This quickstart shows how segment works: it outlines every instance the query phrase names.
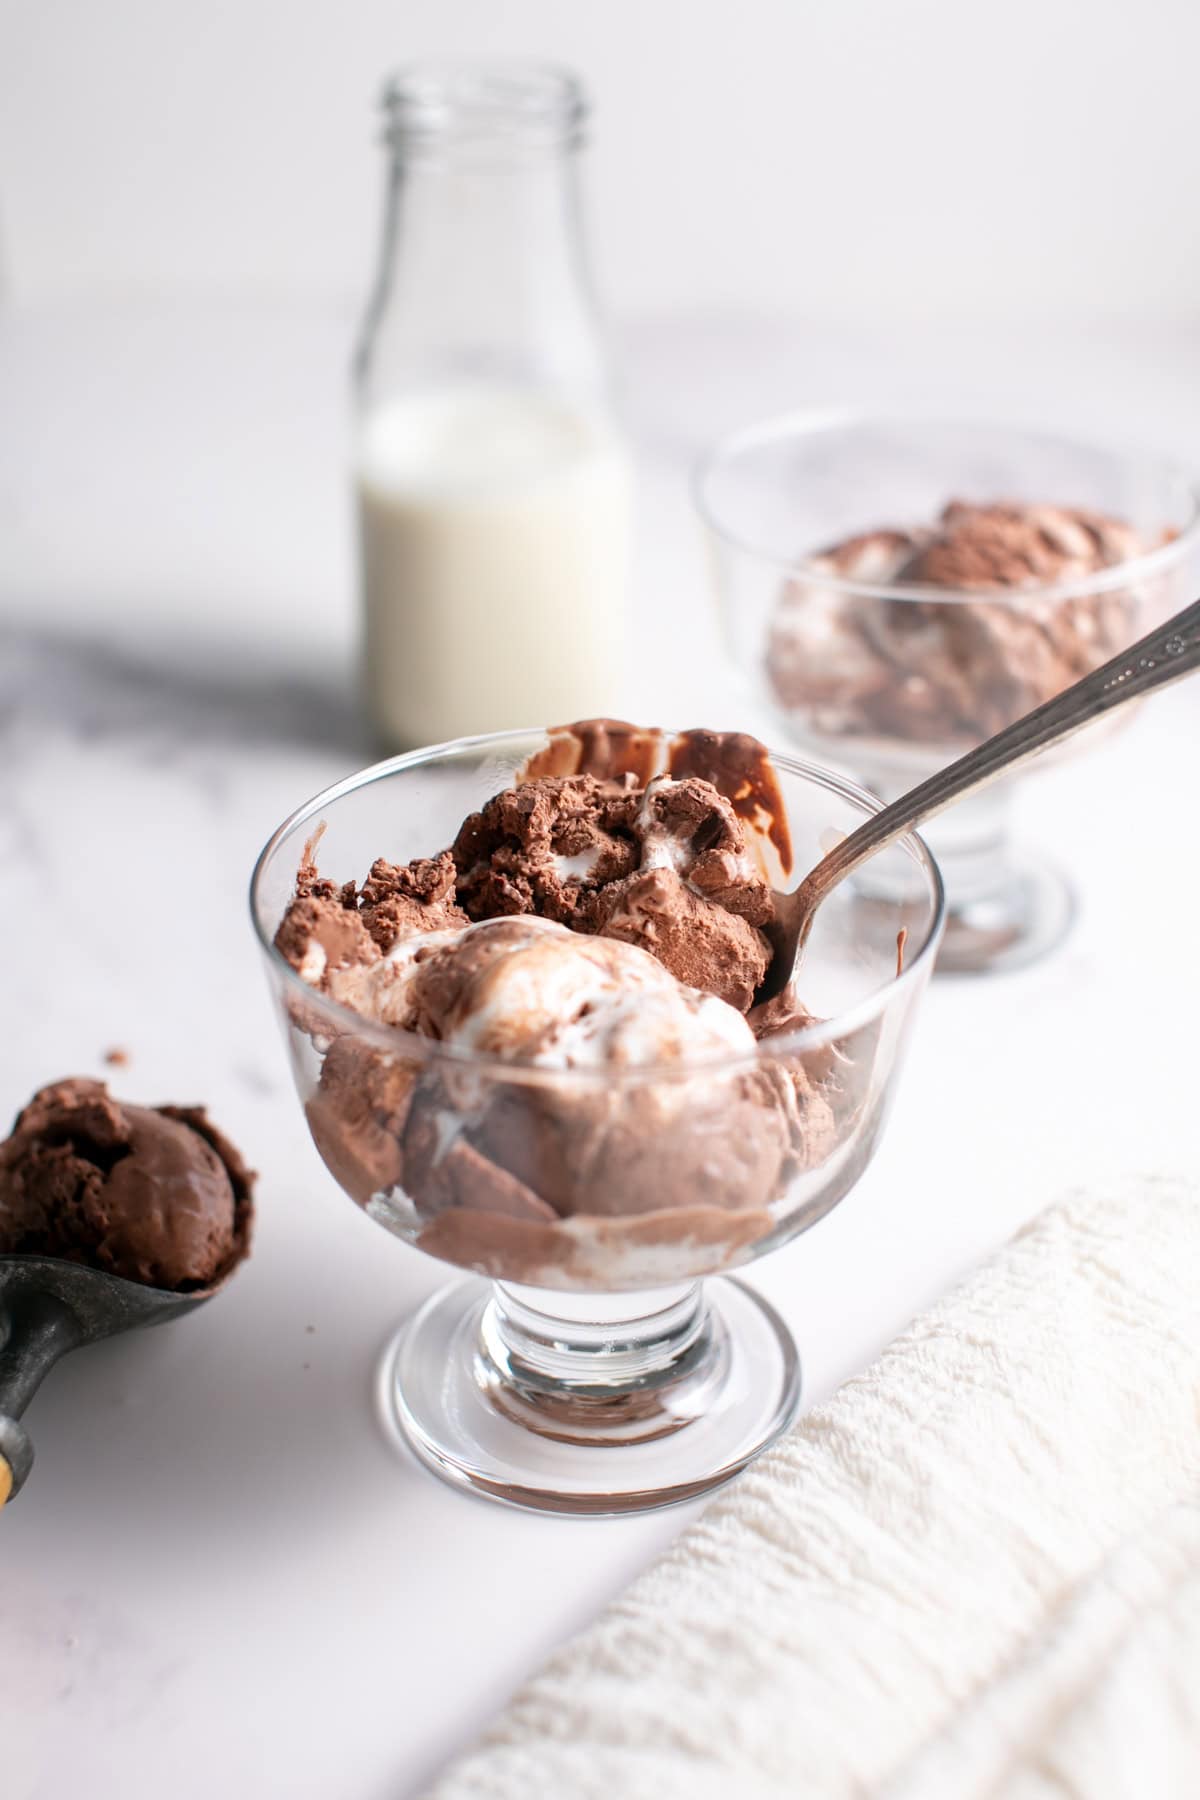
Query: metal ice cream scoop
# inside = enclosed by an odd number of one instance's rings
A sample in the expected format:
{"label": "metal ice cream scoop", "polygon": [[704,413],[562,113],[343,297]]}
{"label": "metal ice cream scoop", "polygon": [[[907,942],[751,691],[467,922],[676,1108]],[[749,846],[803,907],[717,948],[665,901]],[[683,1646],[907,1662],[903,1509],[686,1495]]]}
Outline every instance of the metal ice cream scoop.
{"label": "metal ice cream scoop", "polygon": [[934,816],[1110,712],[1194,671],[1200,664],[1200,600],[1189,606],[1117,657],[1025,715],[869,818],[817,864],[792,893],[775,893],[775,918],[769,929],[774,955],[755,997],[760,1005],[787,987],[807,940],[817,908],[837,885],[874,854]]}
{"label": "metal ice cream scoop", "polygon": [[20,1491],[33,1462],[33,1445],[20,1419],[45,1376],[65,1353],[126,1331],[162,1323],[197,1308],[221,1289],[227,1276],[209,1288],[183,1293],[148,1286],[62,1259],[30,1255],[2,1255],[0,1265],[0,1508]]}

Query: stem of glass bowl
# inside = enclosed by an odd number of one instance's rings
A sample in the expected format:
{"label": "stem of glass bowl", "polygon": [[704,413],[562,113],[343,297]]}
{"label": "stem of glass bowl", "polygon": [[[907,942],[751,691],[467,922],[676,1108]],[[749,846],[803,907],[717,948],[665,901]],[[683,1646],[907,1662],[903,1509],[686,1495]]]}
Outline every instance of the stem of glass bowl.
{"label": "stem of glass bowl", "polygon": [[[949,906],[964,906],[1000,893],[1010,878],[1010,833],[1012,793],[1007,787],[997,787],[961,802],[925,827],[922,833],[943,871]],[[881,894],[882,860],[865,863],[855,879],[863,892]],[[889,801],[904,791],[905,783],[892,780],[879,789]]]}
{"label": "stem of glass bowl", "polygon": [[799,1404],[800,1368],[792,1334],[770,1305],[743,1282],[717,1276],[633,1294],[566,1294],[470,1278],[439,1289],[391,1341],[381,1367],[383,1416],[421,1460],[452,1485],[508,1504],[560,1513],[615,1515],[670,1504],[707,1492],[742,1468],[789,1425]]}
{"label": "stem of glass bowl", "polygon": [[506,1417],[540,1435],[579,1445],[646,1442],[683,1428],[709,1408],[729,1370],[729,1344],[722,1323],[709,1306],[700,1280],[641,1293],[602,1295],[554,1294],[497,1281],[482,1312],[474,1374],[491,1404]]}
{"label": "stem of glass bowl", "polygon": [[[1013,788],[1005,783],[959,803],[928,825],[922,832],[941,869],[946,889],[946,926],[936,968],[940,974],[984,974],[1017,969],[1035,961],[1057,946],[1068,930],[1075,910],[1073,889],[1056,870],[1015,850],[1010,833]],[[851,879],[858,904],[864,908],[890,907],[898,897],[890,888],[885,859],[866,862]],[[899,797],[918,778],[909,770],[868,768],[864,777],[887,801]]]}

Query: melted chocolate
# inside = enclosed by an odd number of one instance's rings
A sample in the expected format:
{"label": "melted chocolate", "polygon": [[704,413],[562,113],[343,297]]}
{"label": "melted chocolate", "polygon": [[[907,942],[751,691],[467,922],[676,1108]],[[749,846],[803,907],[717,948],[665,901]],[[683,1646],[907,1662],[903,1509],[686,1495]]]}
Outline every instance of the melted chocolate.
{"label": "melted chocolate", "polygon": [[550,743],[531,757],[517,774],[518,783],[548,776],[592,775],[601,780],[615,780],[629,773],[641,788],[657,774],[664,771],[665,734],[656,728],[643,728],[619,720],[593,719],[550,729]]}
{"label": "melted chocolate", "polygon": [[729,801],[737,815],[754,831],[767,837],[776,849],[784,877],[792,872],[793,854],[784,800],[766,748],[754,737],[739,733],[719,733],[695,728],[682,733],[671,742],[668,767],[672,777],[696,776],[709,782]]}
{"label": "melted chocolate", "polygon": [[549,775],[589,774],[601,780],[615,780],[631,774],[641,788],[662,772],[681,780],[690,776],[708,781],[732,806],[740,819],[774,846],[785,878],[793,869],[793,855],[786,808],[766,747],[748,734],[691,729],[670,738],[662,729],[638,727],[622,720],[593,719],[550,729],[550,743],[531,757],[517,774],[518,783]]}

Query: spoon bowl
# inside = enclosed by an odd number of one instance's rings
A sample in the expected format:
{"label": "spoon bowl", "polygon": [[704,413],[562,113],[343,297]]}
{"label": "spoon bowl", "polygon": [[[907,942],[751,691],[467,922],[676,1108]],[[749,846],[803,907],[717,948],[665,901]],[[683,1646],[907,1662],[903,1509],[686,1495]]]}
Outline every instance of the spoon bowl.
{"label": "spoon bowl", "polygon": [[229,1274],[210,1287],[182,1293],[148,1286],[64,1259],[30,1255],[4,1255],[0,1257],[0,1475],[0,1507],[15,1497],[28,1477],[34,1454],[32,1442],[20,1419],[53,1364],[70,1351],[128,1331],[168,1322],[204,1304],[224,1286]]}

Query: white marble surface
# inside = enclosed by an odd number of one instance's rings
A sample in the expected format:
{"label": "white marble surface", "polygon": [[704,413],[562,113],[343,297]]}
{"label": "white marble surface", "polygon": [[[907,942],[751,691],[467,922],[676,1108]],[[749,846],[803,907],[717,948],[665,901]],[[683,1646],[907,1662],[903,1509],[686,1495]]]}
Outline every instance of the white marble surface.
{"label": "white marble surface", "polygon": [[[5,1792],[16,1800],[241,1794],[407,1800],[535,1663],[682,1528],[688,1509],[631,1521],[590,1523],[522,1516],[453,1494],[397,1456],[375,1426],[371,1383],[393,1325],[443,1278],[441,1268],[389,1240],[337,1193],[303,1133],[246,920],[244,886],[259,843],[294,803],[366,756],[345,680],[353,615],[342,477],[346,321],[317,313],[124,310],[0,316],[0,905],[6,925],[0,1112],[11,1114],[37,1083],[67,1072],[102,1074],[106,1047],[130,1052],[115,1084],[132,1098],[205,1101],[262,1172],[257,1252],[225,1296],[188,1322],[83,1352],[56,1371],[28,1414],[39,1457],[27,1490],[0,1522],[0,1690],[6,1699]],[[1044,967],[988,985],[940,983],[929,998],[890,1133],[874,1168],[834,1216],[755,1272],[797,1330],[812,1399],[861,1366],[906,1318],[1062,1187],[1104,1167],[1200,1170],[1192,1015],[1199,995],[1195,786],[1200,694],[1182,688],[1148,708],[1128,733],[1027,786],[1021,824],[1072,870],[1087,900],[1071,946]],[[1200,459],[1200,339],[1130,331],[1107,339],[890,339],[734,320],[666,322],[630,334],[629,390],[644,463],[637,609],[643,650],[623,702],[631,712],[684,722],[742,719],[720,672],[681,471],[704,435],[741,417],[788,404],[922,400],[1072,425]]]}

